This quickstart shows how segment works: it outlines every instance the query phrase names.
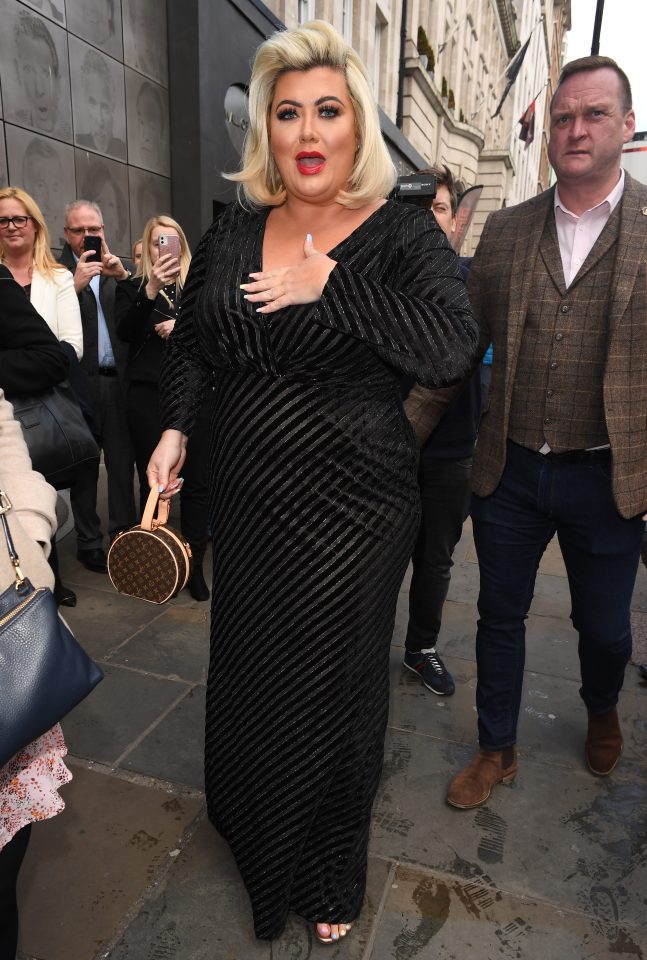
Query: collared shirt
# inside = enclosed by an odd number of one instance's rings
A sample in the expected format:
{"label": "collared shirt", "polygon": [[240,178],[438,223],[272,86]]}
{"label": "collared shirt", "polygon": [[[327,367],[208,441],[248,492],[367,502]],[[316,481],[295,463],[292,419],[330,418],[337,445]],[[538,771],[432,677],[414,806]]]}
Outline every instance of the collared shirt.
{"label": "collared shirt", "polygon": [[[93,293],[97,304],[98,332],[98,362],[100,368],[113,368],[116,366],[106,319],[100,299],[100,275],[96,275],[90,281],[89,286]],[[78,264],[80,258],[73,254],[76,263]]]}
{"label": "collared shirt", "polygon": [[624,188],[625,176],[623,168],[617,183],[605,199],[594,207],[586,211],[579,217],[568,210],[561,200],[557,185],[554,196],[554,208],[557,233],[566,287],[569,287],[597,240],[622,196]]}
{"label": "collared shirt", "polygon": [[[578,217],[566,208],[559,195],[559,189],[556,185],[554,199],[554,212],[565,283],[567,288],[569,287],[596,242],[623,194],[625,178],[624,169],[621,169],[619,180],[604,200]],[[550,445],[546,441],[538,451],[543,454],[550,452]],[[603,449],[609,446],[605,446],[591,449]]]}

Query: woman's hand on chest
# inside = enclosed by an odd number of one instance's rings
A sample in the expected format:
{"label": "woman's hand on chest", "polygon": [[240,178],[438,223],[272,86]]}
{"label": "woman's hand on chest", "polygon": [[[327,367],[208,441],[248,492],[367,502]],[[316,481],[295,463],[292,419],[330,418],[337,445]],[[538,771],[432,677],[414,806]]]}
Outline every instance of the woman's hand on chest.
{"label": "woman's hand on chest", "polygon": [[263,314],[269,314],[288,306],[311,303],[319,300],[329,276],[336,264],[334,260],[314,248],[312,238],[308,233],[303,246],[303,259],[290,266],[276,268],[249,274],[250,281],[241,285],[246,300],[259,305],[257,312]]}

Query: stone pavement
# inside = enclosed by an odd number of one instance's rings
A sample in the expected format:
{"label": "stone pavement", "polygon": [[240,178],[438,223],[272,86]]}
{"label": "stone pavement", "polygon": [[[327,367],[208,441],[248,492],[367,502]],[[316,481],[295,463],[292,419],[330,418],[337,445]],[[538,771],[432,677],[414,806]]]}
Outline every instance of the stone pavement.
{"label": "stone pavement", "polygon": [[[195,603],[185,594],[162,608],[116,596],[106,577],[87,572],[76,562],[73,534],[59,541],[64,579],[78,591],[79,606],[64,613],[79,638],[104,667],[106,680],[64,723],[74,781],[64,789],[65,813],[36,827],[21,878],[22,958],[47,960],[304,960],[337,956],[351,960],[598,960],[647,959],[647,688],[630,665],[620,706],[626,739],[625,756],[611,779],[596,779],[583,768],[585,714],[579,698],[576,644],[570,624],[567,582],[558,549],[552,545],[543,561],[528,626],[528,651],[520,741],[520,771],[512,787],[497,787],[488,805],[471,813],[453,810],[443,802],[448,780],[470,757],[475,747],[474,640],[478,571],[468,523],[458,548],[439,649],[456,678],[456,693],[450,700],[434,696],[400,666],[406,622],[407,582],[402,587],[392,651],[392,699],[384,772],[374,814],[366,905],[350,936],[339,946],[319,946],[302,920],[293,916],[282,939],[271,944],[254,940],[246,896],[229,851],[206,820],[202,791],[202,730],[208,645],[208,604]],[[647,571],[641,566],[634,602],[637,621],[647,623]]]}

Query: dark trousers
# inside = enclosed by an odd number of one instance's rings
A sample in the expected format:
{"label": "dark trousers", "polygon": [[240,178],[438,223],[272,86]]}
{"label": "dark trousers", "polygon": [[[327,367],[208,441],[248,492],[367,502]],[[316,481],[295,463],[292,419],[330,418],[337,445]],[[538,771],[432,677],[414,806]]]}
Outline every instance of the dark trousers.
{"label": "dark trousers", "polygon": [[31,823],[17,832],[10,842],[0,850],[0,960],[15,960],[18,940],[18,912],[16,894],[16,886],[19,871],[25,855],[31,831]]}
{"label": "dark trousers", "polygon": [[472,458],[451,459],[420,457],[419,477],[422,512],[420,529],[412,557],[413,570],[409,594],[409,619],[405,645],[407,650],[417,651],[434,647],[440,631],[443,607],[449,587],[453,552],[462,532],[464,522],[469,512]]}
{"label": "dark trousers", "polygon": [[[121,530],[134,524],[136,519],[133,486],[133,456],[127,428],[125,399],[119,378],[98,376],[99,401],[94,416],[98,431],[98,442],[103,451],[108,481],[108,530],[111,537]],[[102,536],[99,517],[96,510],[99,467],[97,463],[84,469],[70,489],[70,500],[76,528],[78,547],[85,550],[102,547]]]}
{"label": "dark trousers", "polygon": [[[200,559],[204,552],[207,539],[209,450],[213,390],[208,388],[187,447],[187,454],[182,474],[185,480],[180,492],[181,512],[181,525],[183,536],[192,546],[195,559]],[[151,456],[159,441],[162,430],[160,421],[158,385],[152,382],[140,381],[131,381],[128,386],[127,397],[127,420],[134,452],[140,491],[140,510],[142,514],[149,492],[146,470]]]}
{"label": "dark trousers", "polygon": [[615,707],[623,682],[625,668],[631,653],[630,604],[634,586],[644,528],[642,518],[622,519],[613,501],[611,483],[611,461],[574,464],[551,460],[509,441],[506,466],[500,484],[489,498],[472,497],[474,539],[480,568],[479,616],[476,643],[477,667],[477,703],[480,744],[487,749],[501,749],[514,743],[521,699],[525,654],[525,620],[531,603],[539,561],[556,532],[569,579],[572,623],[579,635],[579,653],[582,683],[580,693],[589,712],[602,715]]}

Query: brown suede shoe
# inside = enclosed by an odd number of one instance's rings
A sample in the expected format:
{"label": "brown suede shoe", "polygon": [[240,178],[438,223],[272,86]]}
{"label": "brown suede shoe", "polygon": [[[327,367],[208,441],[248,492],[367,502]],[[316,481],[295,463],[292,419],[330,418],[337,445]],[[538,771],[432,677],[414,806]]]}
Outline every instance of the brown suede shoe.
{"label": "brown suede shoe", "polygon": [[456,776],[450,785],[447,797],[447,803],[459,809],[470,809],[483,805],[489,798],[494,786],[502,782],[507,784],[512,782],[517,772],[517,758],[515,746],[512,746],[499,751],[491,751],[480,749],[468,767]]}
{"label": "brown suede shoe", "polygon": [[612,772],[621,756],[623,748],[623,739],[618,717],[617,709],[615,707],[609,712],[602,715],[595,715],[588,712],[588,730],[585,748],[587,766],[592,773],[599,776],[607,776]]}

